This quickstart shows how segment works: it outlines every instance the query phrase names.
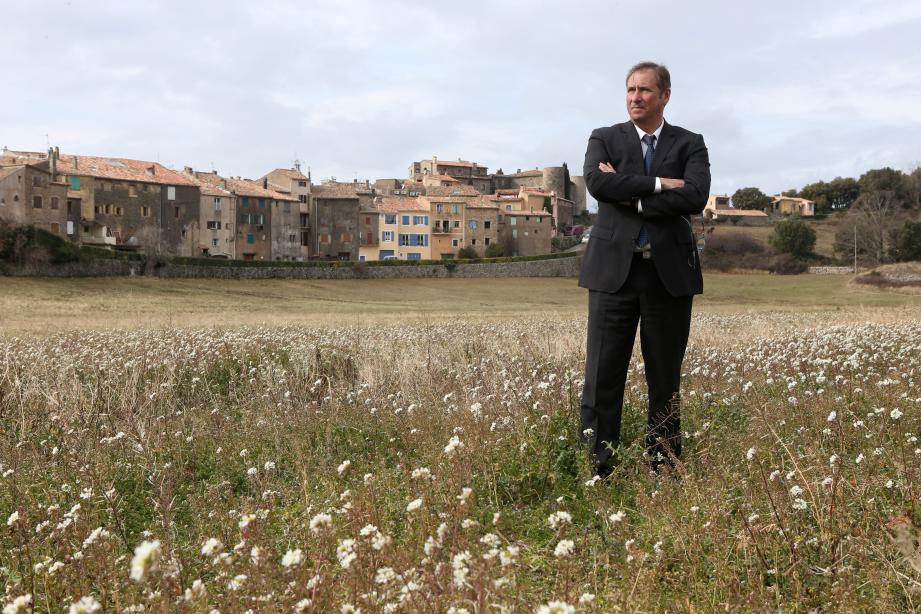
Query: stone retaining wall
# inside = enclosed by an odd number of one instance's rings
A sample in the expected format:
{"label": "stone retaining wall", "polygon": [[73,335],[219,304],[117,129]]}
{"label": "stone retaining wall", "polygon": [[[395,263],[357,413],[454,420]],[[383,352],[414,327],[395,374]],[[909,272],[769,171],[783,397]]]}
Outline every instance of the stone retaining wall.
{"label": "stone retaining wall", "polygon": [[813,274],[827,275],[832,274],[853,274],[853,267],[843,266],[812,266],[808,268],[808,273]]}
{"label": "stone retaining wall", "polygon": [[[165,264],[146,272],[151,275],[166,278],[267,279],[274,278],[303,279],[387,279],[414,278],[573,277],[578,275],[581,264],[581,255],[554,259],[495,263],[454,263],[423,265],[385,266],[368,266],[360,264],[349,267],[247,267]],[[57,265],[36,265],[18,268],[8,267],[0,269],[0,275],[23,277],[103,277],[141,275],[145,273],[145,263],[108,260],[99,260]]]}

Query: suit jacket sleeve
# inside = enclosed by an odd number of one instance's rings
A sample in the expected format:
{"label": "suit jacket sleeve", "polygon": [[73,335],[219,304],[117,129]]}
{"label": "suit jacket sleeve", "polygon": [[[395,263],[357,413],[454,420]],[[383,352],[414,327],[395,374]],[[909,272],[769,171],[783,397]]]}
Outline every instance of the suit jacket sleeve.
{"label": "suit jacket sleeve", "polygon": [[689,148],[683,178],[685,185],[681,188],[664,190],[660,193],[642,197],[642,216],[647,217],[656,217],[701,214],[708,200],[711,180],[710,175],[708,153],[703,137],[696,134],[694,141]]}
{"label": "suit jacket sleeve", "polygon": [[603,162],[612,164],[617,168],[617,161],[607,149],[604,138],[604,131],[609,129],[595,129],[589,138],[583,169],[583,174],[588,192],[599,201],[608,202],[629,201],[635,198],[643,198],[644,210],[646,205],[645,199],[653,194],[655,189],[655,178],[650,176],[629,174],[619,171],[615,173],[605,173],[599,170],[598,165]]}

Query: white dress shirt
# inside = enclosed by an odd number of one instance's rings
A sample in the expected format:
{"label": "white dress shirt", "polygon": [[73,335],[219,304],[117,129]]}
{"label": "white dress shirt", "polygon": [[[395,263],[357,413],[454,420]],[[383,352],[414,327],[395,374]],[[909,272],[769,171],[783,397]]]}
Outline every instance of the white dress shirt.
{"label": "white dress shirt", "polygon": [[[642,152],[644,160],[648,148],[647,144],[642,139],[647,133],[643,130],[634,124],[636,130],[641,141]],[[658,127],[652,134],[655,138],[655,142],[658,143],[660,134],[664,125],[664,118]],[[660,193],[662,190],[660,177],[655,177],[655,186],[654,193]],[[638,198],[637,205],[638,203],[637,210],[642,213],[642,200]]]}

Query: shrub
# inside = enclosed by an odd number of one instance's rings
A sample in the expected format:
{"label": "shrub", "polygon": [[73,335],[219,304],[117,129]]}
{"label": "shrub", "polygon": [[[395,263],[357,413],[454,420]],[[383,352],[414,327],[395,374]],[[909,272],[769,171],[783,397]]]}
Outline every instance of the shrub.
{"label": "shrub", "polygon": [[915,221],[907,220],[899,230],[895,232],[894,244],[891,250],[891,255],[894,261],[904,261],[921,260],[921,221]]}
{"label": "shrub", "polygon": [[794,274],[798,274],[806,272],[808,268],[807,264],[801,260],[796,258],[790,254],[777,254],[769,260],[768,269],[770,272],[783,275]]}
{"label": "shrub", "polygon": [[486,247],[484,254],[486,258],[492,258],[503,257],[505,253],[504,247],[498,243],[493,243]]}
{"label": "shrub", "polygon": [[458,250],[457,257],[459,259],[475,259],[479,257],[476,249],[471,246],[467,246]]}
{"label": "shrub", "polygon": [[780,252],[791,254],[794,258],[804,258],[811,253],[815,245],[816,233],[811,226],[797,217],[791,217],[776,224],[770,240],[771,245]]}
{"label": "shrub", "polygon": [[702,266],[709,270],[726,271],[734,269],[759,269],[764,270],[768,268],[768,260],[772,254],[768,247],[745,232],[724,231],[719,233],[710,233],[706,240],[706,246],[701,255]]}

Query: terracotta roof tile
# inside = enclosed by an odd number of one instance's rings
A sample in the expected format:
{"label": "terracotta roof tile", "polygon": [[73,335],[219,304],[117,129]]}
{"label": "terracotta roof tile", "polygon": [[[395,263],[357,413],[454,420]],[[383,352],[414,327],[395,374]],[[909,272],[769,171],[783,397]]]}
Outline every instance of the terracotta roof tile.
{"label": "terracotta roof tile", "polygon": [[91,156],[77,156],[69,154],[62,154],[57,162],[57,172],[66,175],[88,176],[97,178],[168,185],[179,185],[192,186],[196,185],[189,177],[168,168],[156,162],[144,161],[121,158],[110,158]]}
{"label": "terracotta roof tile", "polygon": [[479,196],[481,193],[471,186],[462,185],[450,186],[436,186],[425,188],[425,195],[431,197],[469,196]]}
{"label": "terracotta roof tile", "polygon": [[296,169],[284,169],[278,168],[266,174],[277,173],[295,180],[301,180],[306,181],[309,179],[305,175]]}
{"label": "terracotta roof tile", "polygon": [[717,216],[742,217],[768,217],[768,215],[762,211],[756,210],[721,209],[712,210]]}
{"label": "terracotta roof tile", "polygon": [[430,212],[429,204],[420,201],[417,197],[382,196],[374,199],[380,212],[393,213],[408,211]]}

